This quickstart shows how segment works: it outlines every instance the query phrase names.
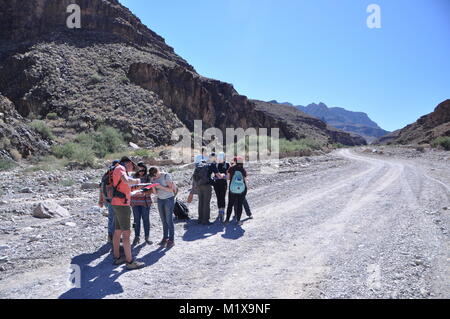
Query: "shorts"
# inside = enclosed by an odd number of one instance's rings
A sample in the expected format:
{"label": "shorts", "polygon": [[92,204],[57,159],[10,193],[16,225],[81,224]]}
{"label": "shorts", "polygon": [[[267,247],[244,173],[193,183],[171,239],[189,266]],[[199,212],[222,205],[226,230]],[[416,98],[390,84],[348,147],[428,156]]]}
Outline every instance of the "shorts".
{"label": "shorts", "polygon": [[115,230],[126,231],[130,231],[131,229],[131,218],[132,210],[130,206],[113,206],[113,208],[115,215]]}

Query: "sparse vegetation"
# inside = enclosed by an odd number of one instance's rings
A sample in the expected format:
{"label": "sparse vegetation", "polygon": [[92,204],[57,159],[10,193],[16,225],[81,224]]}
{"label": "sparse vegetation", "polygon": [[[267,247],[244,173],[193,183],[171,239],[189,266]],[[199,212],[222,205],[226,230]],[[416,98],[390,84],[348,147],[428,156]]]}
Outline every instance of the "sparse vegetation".
{"label": "sparse vegetation", "polygon": [[134,156],[143,157],[156,157],[156,153],[150,150],[146,149],[137,149],[139,150],[135,150],[133,153]]}
{"label": "sparse vegetation", "polygon": [[0,171],[6,171],[10,170],[16,166],[16,163],[13,161],[9,159],[1,159],[0,157]]}
{"label": "sparse vegetation", "polygon": [[74,141],[60,145],[54,146],[52,150],[55,157],[59,159],[65,159],[76,162],[87,167],[94,167],[95,165],[96,158],[104,158],[108,155],[123,150],[124,146],[124,142],[121,136],[121,133],[115,129],[110,127],[101,127],[96,132],[88,133],[82,133],[75,137]]}
{"label": "sparse vegetation", "polygon": [[445,137],[440,137],[435,140],[432,144],[433,147],[438,148],[436,147],[441,147],[447,151],[450,151],[450,137],[444,136]]}
{"label": "sparse vegetation", "polygon": [[72,179],[65,179],[67,180],[63,180],[59,182],[60,185],[65,187],[69,187],[75,185],[75,181]]}
{"label": "sparse vegetation", "polygon": [[89,84],[97,84],[101,82],[102,82],[103,78],[104,77],[99,74],[96,74],[92,75],[90,79]]}
{"label": "sparse vegetation", "polygon": [[55,138],[51,130],[44,121],[40,120],[35,120],[29,125],[33,128],[43,136],[44,138],[53,140]]}

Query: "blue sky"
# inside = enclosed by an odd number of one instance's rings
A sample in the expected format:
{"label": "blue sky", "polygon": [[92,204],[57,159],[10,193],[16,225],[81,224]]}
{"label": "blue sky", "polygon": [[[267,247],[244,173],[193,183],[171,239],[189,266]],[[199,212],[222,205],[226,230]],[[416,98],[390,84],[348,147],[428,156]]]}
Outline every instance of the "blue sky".
{"label": "blue sky", "polygon": [[[313,102],[323,102],[330,106],[339,106],[352,110],[365,112],[382,127],[389,130],[395,130],[415,121],[421,116],[431,112],[441,102],[450,97],[450,0],[200,0],[189,1],[183,0],[159,1],[137,0],[120,0],[149,27],[160,35],[202,75],[234,84],[239,93],[254,99],[286,101],[299,105],[306,105]],[[381,29],[368,29],[366,22],[368,15],[366,9],[373,2],[381,7]]]}

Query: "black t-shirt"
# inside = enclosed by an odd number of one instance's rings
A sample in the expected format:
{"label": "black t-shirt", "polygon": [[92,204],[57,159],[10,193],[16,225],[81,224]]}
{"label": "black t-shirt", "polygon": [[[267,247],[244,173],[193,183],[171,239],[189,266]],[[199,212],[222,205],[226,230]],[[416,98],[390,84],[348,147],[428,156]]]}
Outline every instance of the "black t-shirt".
{"label": "black t-shirt", "polygon": [[216,164],[217,169],[220,174],[227,174],[227,173],[231,166],[228,162],[223,162],[225,163],[220,163]]}

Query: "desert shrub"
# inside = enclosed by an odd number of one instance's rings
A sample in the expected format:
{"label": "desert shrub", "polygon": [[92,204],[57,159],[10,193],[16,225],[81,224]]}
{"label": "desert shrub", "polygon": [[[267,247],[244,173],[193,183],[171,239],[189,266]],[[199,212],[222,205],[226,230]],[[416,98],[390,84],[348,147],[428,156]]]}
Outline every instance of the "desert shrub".
{"label": "desert shrub", "polygon": [[10,149],[9,152],[12,158],[16,161],[18,161],[22,159],[22,156],[20,152],[16,149]]}
{"label": "desert shrub", "polygon": [[293,140],[280,139],[280,151],[281,153],[288,152],[293,152],[305,150],[320,150],[323,146],[324,145],[312,139],[307,138],[303,138],[305,139]]}
{"label": "desert shrub", "polygon": [[346,146],[340,143],[334,143],[333,145],[332,143],[332,148],[337,149],[345,148]]}
{"label": "desert shrub", "polygon": [[110,127],[100,127],[96,132],[90,133],[84,133],[80,134],[75,138],[75,142],[78,143],[88,149],[91,149],[97,157],[104,158],[107,154],[114,153],[121,151],[124,147],[124,141],[120,132],[114,128]]}
{"label": "desert shrub", "polygon": [[4,137],[0,139],[0,149],[4,149],[8,148],[11,144],[11,141],[6,137]]}
{"label": "desert shrub", "polygon": [[54,139],[54,136],[51,130],[44,121],[39,120],[35,120],[31,122],[30,126],[36,130],[38,132],[45,138],[50,139]]}
{"label": "desert shrub", "polygon": [[16,165],[17,164],[13,161],[9,159],[6,159],[0,158],[0,171],[7,171],[15,167]]}
{"label": "desert shrub", "polygon": [[156,157],[156,153],[147,149],[138,149],[133,152],[134,156],[143,157]]}
{"label": "desert shrub", "polygon": [[450,137],[443,136],[445,137],[440,137],[435,140],[432,144],[433,147],[441,147],[446,150],[449,151],[450,151]]}
{"label": "desert shrub", "polygon": [[72,142],[61,145],[57,145],[53,146],[52,151],[53,155],[58,158],[61,159],[63,158],[72,159],[77,151],[77,150],[81,146],[75,143]]}
{"label": "desert shrub", "polygon": [[66,179],[59,182],[59,183],[61,186],[68,187],[75,185],[76,182],[72,179]]}
{"label": "desert shrub", "polygon": [[95,74],[90,77],[89,84],[97,84],[101,82],[102,82],[103,78],[100,74]]}
{"label": "desert shrub", "polygon": [[58,119],[58,117],[57,113],[48,113],[46,117],[48,117],[46,118],[50,120],[54,120]]}

